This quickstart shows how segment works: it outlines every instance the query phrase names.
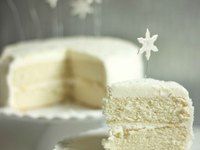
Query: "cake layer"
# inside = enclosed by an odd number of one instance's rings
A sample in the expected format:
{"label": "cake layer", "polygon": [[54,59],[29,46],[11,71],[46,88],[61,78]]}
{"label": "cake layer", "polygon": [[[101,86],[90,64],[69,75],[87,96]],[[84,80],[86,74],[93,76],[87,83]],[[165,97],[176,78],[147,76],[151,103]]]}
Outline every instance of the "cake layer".
{"label": "cake layer", "polygon": [[171,124],[184,123],[190,125],[192,121],[193,111],[192,101],[189,97],[187,90],[177,83],[173,82],[167,82],[150,79],[142,79],[140,80],[132,80],[114,84],[109,87],[108,88],[107,98],[104,99],[104,103],[103,107],[104,113],[106,117],[107,122],[109,125],[118,124],[144,123],[155,124],[160,124],[158,123],[167,124]]}
{"label": "cake layer", "polygon": [[55,80],[65,80],[69,78],[70,76],[70,72],[71,72],[68,68],[69,63],[67,63],[67,60],[59,60],[61,61],[43,62],[39,62],[21,66],[17,67],[13,67],[11,75],[9,78],[11,79],[9,79],[13,86],[29,86],[40,83]]}
{"label": "cake layer", "polygon": [[[52,80],[39,83],[28,86],[20,85],[22,86],[14,87],[12,88],[13,94],[14,95],[10,95],[10,104],[12,107],[24,110],[35,108],[56,103],[62,101],[72,99],[76,100],[77,102],[78,103],[95,108],[99,108],[101,104],[100,98],[101,100],[103,96],[105,96],[106,91],[105,86],[99,85],[99,82],[84,80],[80,78],[71,78],[67,80]],[[15,100],[11,100],[13,99],[13,96]]]}
{"label": "cake layer", "polygon": [[106,120],[109,125],[116,125],[116,124],[120,125],[136,123],[138,123],[159,124],[160,123],[165,124],[190,123],[191,121],[192,107],[188,104],[188,100],[185,99],[180,97],[175,97],[172,96],[168,97],[149,97],[127,98],[121,99],[123,98],[115,99],[117,98],[104,99],[104,113],[106,117]]}
{"label": "cake layer", "polygon": [[190,146],[191,144],[189,139],[191,138],[190,132],[186,127],[178,126],[164,126],[166,127],[150,128],[127,128],[115,129],[111,129],[111,134],[108,140],[104,140],[103,143],[105,149],[108,150],[187,150]]}
{"label": "cake layer", "polygon": [[41,83],[37,85],[30,87],[24,87],[22,86],[17,88],[13,88],[12,91],[13,92],[10,96],[10,106],[14,107],[14,108],[22,110],[26,110],[44,106],[48,106],[48,105],[52,104],[65,100],[69,99],[69,95],[71,90],[69,87],[69,82],[67,81],[60,80],[56,81],[52,81],[48,83],[47,82]]}

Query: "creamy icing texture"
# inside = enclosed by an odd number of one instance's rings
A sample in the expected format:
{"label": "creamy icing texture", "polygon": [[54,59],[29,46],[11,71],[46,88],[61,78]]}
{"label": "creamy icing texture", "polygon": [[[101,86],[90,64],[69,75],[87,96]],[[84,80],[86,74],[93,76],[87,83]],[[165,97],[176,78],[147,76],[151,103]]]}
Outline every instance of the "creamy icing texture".
{"label": "creamy icing texture", "polygon": [[36,51],[40,52],[58,50],[60,51],[68,49],[74,49],[78,51],[82,51],[99,57],[102,58],[108,57],[112,54],[113,55],[117,53],[123,55],[131,51],[137,56],[137,47],[133,44],[129,42],[120,39],[108,37],[68,37],[64,38],[57,38],[53,39],[39,40],[27,41],[11,45],[6,47],[4,53],[3,52],[3,57],[7,55],[11,55],[17,57],[22,57],[27,55],[31,55],[31,54],[36,52]]}
{"label": "creamy icing texture", "polygon": [[128,97],[132,98],[141,97],[154,97],[159,96],[166,97],[170,96],[181,97],[187,99],[189,99],[189,95],[186,89],[179,84],[175,82],[171,81],[166,82],[164,81],[160,81],[152,79],[142,79],[140,80],[133,80],[122,82],[117,83],[110,86],[110,94],[115,98],[123,98]]}

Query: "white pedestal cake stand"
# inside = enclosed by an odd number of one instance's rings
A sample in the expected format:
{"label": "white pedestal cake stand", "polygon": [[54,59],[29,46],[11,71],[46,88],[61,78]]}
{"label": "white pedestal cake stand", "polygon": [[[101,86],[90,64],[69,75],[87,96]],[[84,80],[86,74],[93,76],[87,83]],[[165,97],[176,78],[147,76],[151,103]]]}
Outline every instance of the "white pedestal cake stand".
{"label": "white pedestal cake stand", "polygon": [[92,129],[97,129],[103,126],[103,122],[101,110],[95,110],[68,103],[69,104],[62,104],[50,107],[32,111],[26,112],[19,112],[8,107],[0,108],[0,144],[2,149],[5,150],[50,150],[54,147],[57,142],[67,137],[76,136],[81,133],[88,131]]}

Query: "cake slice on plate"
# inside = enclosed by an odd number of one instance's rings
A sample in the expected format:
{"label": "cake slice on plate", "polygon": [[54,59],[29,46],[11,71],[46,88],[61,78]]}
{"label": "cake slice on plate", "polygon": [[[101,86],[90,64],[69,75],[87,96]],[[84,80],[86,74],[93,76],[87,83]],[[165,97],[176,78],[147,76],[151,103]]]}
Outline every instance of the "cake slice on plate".
{"label": "cake slice on plate", "polygon": [[111,85],[108,89],[107,97],[104,99],[103,110],[106,117],[107,124],[110,128],[110,134],[108,139],[103,141],[103,145],[105,149],[110,150],[186,150],[190,148],[193,135],[192,125],[193,123],[193,109],[192,102],[186,89],[177,83],[173,82],[168,82],[151,79],[143,79],[141,80],[135,80],[118,83]]}

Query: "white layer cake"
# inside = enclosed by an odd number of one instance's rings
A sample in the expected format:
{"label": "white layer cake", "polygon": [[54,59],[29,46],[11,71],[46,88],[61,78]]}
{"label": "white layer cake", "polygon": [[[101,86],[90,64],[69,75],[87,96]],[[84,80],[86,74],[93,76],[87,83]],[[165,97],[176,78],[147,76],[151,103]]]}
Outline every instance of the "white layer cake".
{"label": "white layer cake", "polygon": [[125,79],[136,78],[142,78],[143,74],[142,57],[137,55],[137,47],[131,43],[120,39],[105,37],[67,37],[69,38],[40,40],[28,41],[7,46],[4,50],[0,60],[0,102],[4,104],[6,103],[12,107],[22,110],[36,108],[64,101],[69,99],[93,107],[101,107],[101,99],[105,96],[107,84]]}
{"label": "white layer cake", "polygon": [[103,111],[105,115],[107,124],[110,128],[110,135],[108,139],[103,141],[103,145],[106,150],[186,150],[190,149],[192,139],[193,135],[192,127],[193,121],[193,109],[192,102],[186,89],[177,83],[173,82],[168,82],[151,79],[142,79],[140,80],[134,80],[116,83],[108,87],[108,93],[106,98],[104,98]]}

